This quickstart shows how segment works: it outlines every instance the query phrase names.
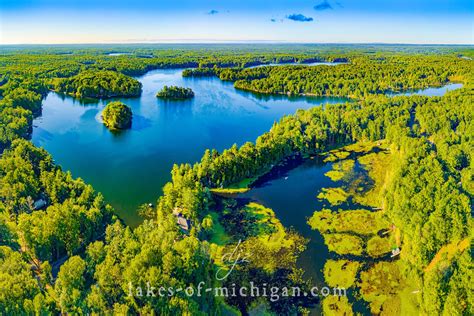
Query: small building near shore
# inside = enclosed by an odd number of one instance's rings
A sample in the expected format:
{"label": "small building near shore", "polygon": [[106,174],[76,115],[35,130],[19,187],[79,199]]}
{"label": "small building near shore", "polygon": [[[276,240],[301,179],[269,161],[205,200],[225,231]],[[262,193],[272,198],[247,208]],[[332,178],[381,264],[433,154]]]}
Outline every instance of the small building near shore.
{"label": "small building near shore", "polygon": [[394,257],[400,254],[401,250],[399,247],[394,248],[396,247],[394,247],[391,252],[391,257]]}
{"label": "small building near shore", "polygon": [[186,233],[188,233],[191,227],[191,222],[182,215],[182,209],[177,207],[173,209],[173,215],[176,217],[178,226]]}
{"label": "small building near shore", "polygon": [[43,199],[40,199],[36,200],[33,204],[33,209],[35,210],[39,210],[43,208],[47,205],[47,202]]}

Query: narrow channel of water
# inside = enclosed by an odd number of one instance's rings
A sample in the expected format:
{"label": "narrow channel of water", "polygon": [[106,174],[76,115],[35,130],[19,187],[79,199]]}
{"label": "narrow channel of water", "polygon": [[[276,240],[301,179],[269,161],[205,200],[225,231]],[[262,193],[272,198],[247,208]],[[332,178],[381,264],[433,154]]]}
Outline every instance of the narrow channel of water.
{"label": "narrow channel of water", "polygon": [[[334,162],[324,163],[317,156],[292,167],[282,169],[276,172],[273,171],[258,180],[252,190],[240,195],[239,198],[250,199],[274,210],[277,217],[285,227],[292,227],[304,237],[309,240],[306,250],[299,257],[297,265],[305,271],[304,278],[311,280],[312,286],[316,286],[320,289],[326,286],[323,274],[323,268],[327,258],[337,257],[329,252],[319,231],[311,229],[307,222],[314,212],[326,208],[334,209],[325,201],[317,199],[317,195],[321,192],[321,188],[335,187],[341,182],[334,182],[324,174],[332,169]],[[360,206],[347,201],[336,208],[345,210],[356,209]],[[352,172],[355,176],[359,176],[365,172],[357,161]],[[312,314],[320,314],[320,306],[316,306]]]}

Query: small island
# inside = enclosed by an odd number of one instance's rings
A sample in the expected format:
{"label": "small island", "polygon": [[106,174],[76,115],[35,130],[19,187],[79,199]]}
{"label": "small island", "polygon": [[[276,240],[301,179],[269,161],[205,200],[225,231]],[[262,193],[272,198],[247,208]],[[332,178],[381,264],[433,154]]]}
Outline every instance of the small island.
{"label": "small island", "polygon": [[158,92],[156,96],[159,98],[176,99],[187,99],[192,98],[194,97],[194,93],[191,88],[186,88],[174,86],[164,86],[162,90]]}
{"label": "small island", "polygon": [[105,108],[102,113],[103,122],[105,126],[112,130],[117,130],[126,129],[131,127],[132,119],[132,112],[130,107],[118,101],[114,101],[107,104]]}

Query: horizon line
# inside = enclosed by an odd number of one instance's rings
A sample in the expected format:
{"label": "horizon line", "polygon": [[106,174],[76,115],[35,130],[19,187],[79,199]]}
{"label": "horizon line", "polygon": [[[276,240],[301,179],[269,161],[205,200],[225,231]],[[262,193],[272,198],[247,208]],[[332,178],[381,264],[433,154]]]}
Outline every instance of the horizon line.
{"label": "horizon line", "polygon": [[163,44],[290,44],[337,45],[423,45],[427,46],[431,45],[456,46],[474,46],[474,43],[428,43],[418,42],[414,43],[408,42],[311,42],[289,41],[279,40],[281,41],[265,40],[189,40],[181,39],[179,40],[158,40],[154,41],[106,42],[75,42],[53,43],[0,43],[0,46],[25,46],[29,45],[33,46],[50,45],[107,45],[135,45],[140,44],[144,45]]}

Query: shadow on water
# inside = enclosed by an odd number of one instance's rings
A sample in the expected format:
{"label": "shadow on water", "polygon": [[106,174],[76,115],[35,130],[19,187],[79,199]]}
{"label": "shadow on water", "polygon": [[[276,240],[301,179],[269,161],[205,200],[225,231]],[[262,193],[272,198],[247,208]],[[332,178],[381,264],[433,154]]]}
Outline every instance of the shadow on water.
{"label": "shadow on water", "polygon": [[137,130],[138,131],[149,128],[152,126],[152,121],[149,119],[141,115],[133,115],[132,122],[132,126],[133,130]]}

